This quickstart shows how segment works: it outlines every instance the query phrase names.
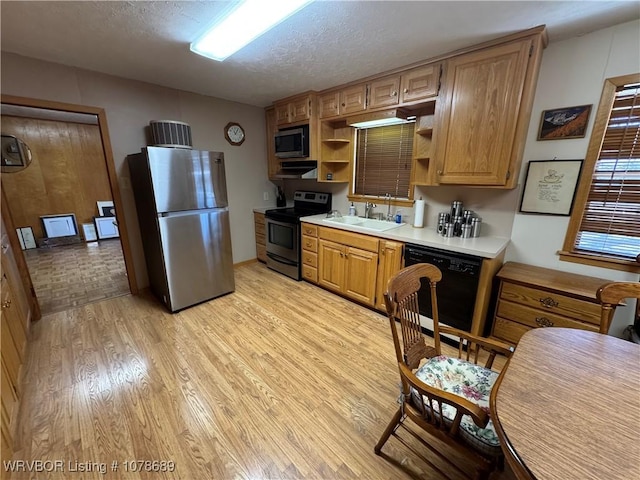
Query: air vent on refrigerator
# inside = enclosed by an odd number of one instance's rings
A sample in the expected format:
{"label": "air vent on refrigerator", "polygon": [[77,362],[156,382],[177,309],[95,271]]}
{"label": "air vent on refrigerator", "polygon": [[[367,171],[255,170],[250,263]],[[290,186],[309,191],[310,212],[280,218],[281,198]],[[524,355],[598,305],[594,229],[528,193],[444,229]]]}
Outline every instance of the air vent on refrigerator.
{"label": "air vent on refrigerator", "polygon": [[171,147],[188,148],[192,148],[191,127],[187,123],[169,120],[152,120],[150,124],[152,143],[153,146]]}

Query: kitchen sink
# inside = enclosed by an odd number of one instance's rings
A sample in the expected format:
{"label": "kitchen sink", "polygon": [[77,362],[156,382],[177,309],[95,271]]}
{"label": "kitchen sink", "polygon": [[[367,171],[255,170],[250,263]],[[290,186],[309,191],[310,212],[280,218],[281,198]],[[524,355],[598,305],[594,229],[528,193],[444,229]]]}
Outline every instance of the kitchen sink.
{"label": "kitchen sink", "polygon": [[396,223],[382,220],[368,219],[360,217],[348,216],[344,216],[342,217],[326,218],[322,220],[328,223],[347,225],[363,229],[375,231],[384,231],[400,227],[405,223]]}

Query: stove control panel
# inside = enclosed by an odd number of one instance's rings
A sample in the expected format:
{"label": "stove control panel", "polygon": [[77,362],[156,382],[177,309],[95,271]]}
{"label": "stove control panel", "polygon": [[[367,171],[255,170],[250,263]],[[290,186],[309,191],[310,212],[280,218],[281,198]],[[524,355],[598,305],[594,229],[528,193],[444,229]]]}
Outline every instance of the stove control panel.
{"label": "stove control panel", "polygon": [[300,191],[296,191],[294,194],[294,206],[310,206],[314,205],[315,207],[330,206],[331,204],[331,194],[322,192]]}

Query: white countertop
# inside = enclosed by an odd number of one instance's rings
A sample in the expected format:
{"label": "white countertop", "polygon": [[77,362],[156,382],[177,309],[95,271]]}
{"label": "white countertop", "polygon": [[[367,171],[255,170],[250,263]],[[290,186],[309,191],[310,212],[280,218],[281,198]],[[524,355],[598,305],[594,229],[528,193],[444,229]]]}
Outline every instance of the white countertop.
{"label": "white countertop", "polygon": [[510,239],[505,237],[483,236],[474,238],[444,237],[438,234],[435,228],[415,228],[409,224],[405,224],[397,228],[379,232],[352,225],[339,225],[324,221],[326,214],[302,217],[301,221],[321,226],[340,229],[365,234],[376,237],[451,251],[488,258],[495,258],[506,249]]}

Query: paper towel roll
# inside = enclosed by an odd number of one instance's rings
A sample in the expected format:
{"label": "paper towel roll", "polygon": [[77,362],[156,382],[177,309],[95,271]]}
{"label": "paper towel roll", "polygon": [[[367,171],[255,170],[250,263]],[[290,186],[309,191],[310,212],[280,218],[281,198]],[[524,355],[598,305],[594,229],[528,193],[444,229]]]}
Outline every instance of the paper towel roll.
{"label": "paper towel roll", "polygon": [[424,213],[425,203],[421,196],[420,199],[415,202],[414,216],[413,227],[418,228],[422,228],[424,220]]}

